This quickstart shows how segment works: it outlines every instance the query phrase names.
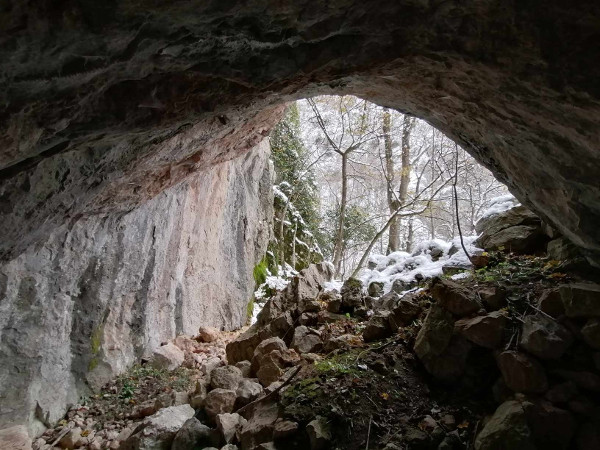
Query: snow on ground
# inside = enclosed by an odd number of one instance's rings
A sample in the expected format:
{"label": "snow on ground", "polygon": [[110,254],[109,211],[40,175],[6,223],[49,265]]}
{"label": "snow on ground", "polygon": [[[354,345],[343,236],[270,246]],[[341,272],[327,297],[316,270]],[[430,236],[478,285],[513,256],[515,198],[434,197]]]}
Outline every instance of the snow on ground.
{"label": "snow on ground", "polygon": [[490,200],[490,205],[481,215],[478,220],[512,209],[512,208],[520,205],[517,199],[511,194],[501,195]]}
{"label": "snow on ground", "polygon": [[[375,268],[362,270],[360,278],[366,288],[373,282],[383,282],[384,294],[390,291],[394,282],[400,280],[405,283],[414,282],[419,274],[423,279],[443,275],[442,266],[470,266],[470,261],[462,249],[459,237],[450,242],[436,239],[419,243],[412,254],[405,252],[395,252],[388,255],[372,255],[369,259],[369,266]],[[464,240],[465,246],[470,254],[482,251],[473,245],[478,236],[465,236]],[[452,247],[459,250],[452,255],[448,255]]]}

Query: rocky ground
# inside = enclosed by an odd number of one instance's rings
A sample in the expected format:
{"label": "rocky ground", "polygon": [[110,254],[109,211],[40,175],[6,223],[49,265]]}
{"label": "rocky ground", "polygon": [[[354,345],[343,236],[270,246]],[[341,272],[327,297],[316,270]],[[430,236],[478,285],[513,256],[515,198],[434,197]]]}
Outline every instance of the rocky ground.
{"label": "rocky ground", "polygon": [[[454,281],[450,275],[422,281],[410,293],[384,292],[376,286],[363,286],[359,280],[347,279],[339,292],[322,289],[332,276],[328,264],[309,266],[266,303],[254,325],[238,334],[202,328],[196,337],[181,336],[157,349],[152,358],[111,382],[99,393],[69,411],[64,421],[34,442],[34,449],[62,448],[119,449],[308,449],[473,449],[480,450],[527,449],[600,449],[600,288],[594,275],[555,238],[548,246],[551,256],[536,251],[539,256],[508,254],[500,241],[496,252],[480,253],[474,261],[479,268]],[[515,242],[515,231],[499,230]],[[551,257],[565,256],[562,262]]]}

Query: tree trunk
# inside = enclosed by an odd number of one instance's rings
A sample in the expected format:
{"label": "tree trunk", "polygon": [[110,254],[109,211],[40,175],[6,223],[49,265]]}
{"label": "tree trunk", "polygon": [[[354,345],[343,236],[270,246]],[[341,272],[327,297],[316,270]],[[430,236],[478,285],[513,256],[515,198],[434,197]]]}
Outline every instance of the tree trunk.
{"label": "tree trunk", "polygon": [[342,188],[338,223],[336,240],[335,241],[333,262],[335,270],[335,278],[339,277],[341,268],[341,263],[343,250],[344,230],[344,224],[346,207],[347,195],[347,158],[348,154],[347,152],[341,155],[342,159]]}
{"label": "tree trunk", "polygon": [[279,256],[278,261],[280,266],[283,268],[285,263],[285,235],[284,224],[289,204],[289,198],[282,212],[280,219],[279,242]]}
{"label": "tree trunk", "polygon": [[406,252],[411,253],[413,248],[414,233],[413,226],[413,217],[409,218],[408,230],[406,244]]}
{"label": "tree trunk", "polygon": [[[391,133],[391,114],[387,108],[383,110],[382,119],[382,132],[384,140],[386,179],[386,187],[388,207],[391,215],[401,206],[394,194],[395,171],[392,147]],[[387,253],[396,252],[399,248],[399,221],[395,217],[389,227],[389,233]]]}
{"label": "tree trunk", "polygon": [[292,247],[291,260],[291,264],[292,268],[296,269],[296,237],[298,225],[296,221],[294,228],[292,239]]}

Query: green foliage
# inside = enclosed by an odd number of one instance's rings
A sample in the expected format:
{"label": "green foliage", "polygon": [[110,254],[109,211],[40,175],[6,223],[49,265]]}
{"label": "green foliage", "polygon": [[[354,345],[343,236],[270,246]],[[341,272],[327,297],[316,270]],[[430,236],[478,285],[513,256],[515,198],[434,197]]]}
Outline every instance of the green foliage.
{"label": "green foliage", "polygon": [[268,262],[266,257],[262,257],[264,258],[254,267],[253,271],[253,275],[255,283],[255,287],[259,286],[266,281],[266,278],[268,274]]}
{"label": "green foliage", "polygon": [[246,318],[247,320],[247,324],[249,324],[253,315],[254,309],[254,297],[253,295],[247,305],[247,309],[246,314],[247,314]]}
{"label": "green foliage", "polygon": [[122,386],[119,394],[119,398],[124,399],[128,399],[133,397],[135,387],[130,380],[125,380]]}
{"label": "green foliage", "polygon": [[[274,206],[275,210],[274,235],[277,242],[273,254],[282,256],[283,261],[274,261],[274,266],[283,262],[291,263],[293,251],[296,255],[296,270],[300,270],[312,263],[321,261],[322,257],[319,246],[322,235],[320,228],[319,205],[319,195],[313,172],[309,169],[308,154],[300,137],[300,120],[297,106],[294,102],[288,109],[284,117],[271,134],[271,143],[272,157],[276,174],[276,189],[284,195],[275,195]],[[285,212],[283,242],[278,242],[281,238],[280,230],[281,218]],[[295,238],[295,251],[293,246]]]}

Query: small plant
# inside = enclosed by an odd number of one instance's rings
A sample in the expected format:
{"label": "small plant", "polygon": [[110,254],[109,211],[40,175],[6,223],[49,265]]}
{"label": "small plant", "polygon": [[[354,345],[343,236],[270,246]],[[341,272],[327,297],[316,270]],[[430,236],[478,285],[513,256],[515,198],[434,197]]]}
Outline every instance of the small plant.
{"label": "small plant", "polygon": [[119,394],[119,398],[124,399],[129,399],[133,397],[134,393],[134,386],[127,380],[125,380]]}

